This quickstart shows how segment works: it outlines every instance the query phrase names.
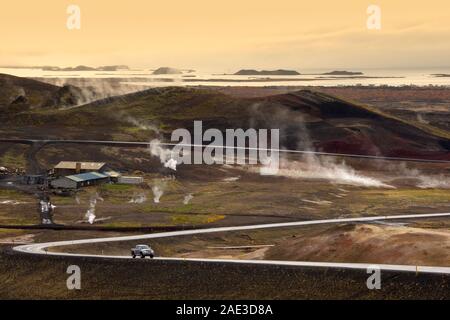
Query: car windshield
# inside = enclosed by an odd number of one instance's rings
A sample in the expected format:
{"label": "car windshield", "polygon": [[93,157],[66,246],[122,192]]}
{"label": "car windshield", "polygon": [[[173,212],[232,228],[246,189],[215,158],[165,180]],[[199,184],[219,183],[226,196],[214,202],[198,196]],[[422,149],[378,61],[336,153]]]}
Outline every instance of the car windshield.
{"label": "car windshield", "polygon": [[150,249],[149,246],[145,245],[138,245],[137,248],[140,249]]}

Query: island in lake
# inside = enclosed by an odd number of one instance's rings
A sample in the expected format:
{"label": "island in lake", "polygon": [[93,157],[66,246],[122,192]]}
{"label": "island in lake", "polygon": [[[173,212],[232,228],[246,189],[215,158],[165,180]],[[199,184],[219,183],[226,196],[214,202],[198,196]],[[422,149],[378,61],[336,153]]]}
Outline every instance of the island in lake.
{"label": "island in lake", "polygon": [[154,76],[155,75],[172,74],[182,74],[182,71],[178,69],[174,68],[166,67],[161,67],[153,71]]}
{"label": "island in lake", "polygon": [[114,65],[110,66],[92,67],[81,65],[74,67],[68,67],[64,68],[52,66],[44,66],[40,68],[44,71],[112,71],[125,70],[129,70],[129,67],[125,65]]}
{"label": "island in lake", "polygon": [[334,71],[329,72],[325,73],[322,73],[322,75],[326,75],[343,76],[362,75],[364,74],[361,72],[343,71],[336,70]]}
{"label": "island in lake", "polygon": [[236,75],[247,75],[245,76],[252,75],[289,75],[291,76],[296,75],[300,75],[300,73],[294,70],[285,70],[281,69],[275,70],[264,70],[260,71],[252,69],[242,69],[237,72],[233,74]]}

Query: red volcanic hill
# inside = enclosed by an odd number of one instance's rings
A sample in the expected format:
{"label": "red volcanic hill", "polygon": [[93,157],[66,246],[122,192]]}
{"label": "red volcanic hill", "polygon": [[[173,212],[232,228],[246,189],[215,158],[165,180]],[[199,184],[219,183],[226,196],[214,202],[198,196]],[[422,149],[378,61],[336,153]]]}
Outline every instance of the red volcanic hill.
{"label": "red volcanic hill", "polygon": [[310,140],[315,149],[331,152],[355,153],[390,156],[402,156],[406,157],[413,156],[428,158],[450,159],[450,141],[448,132],[429,126],[424,126],[419,123],[409,123],[369,107],[355,104],[326,94],[308,91],[300,91],[298,92],[274,96],[264,99],[269,113],[273,112],[273,105],[283,106],[288,109],[286,118],[290,119],[303,118],[303,123],[310,136]]}

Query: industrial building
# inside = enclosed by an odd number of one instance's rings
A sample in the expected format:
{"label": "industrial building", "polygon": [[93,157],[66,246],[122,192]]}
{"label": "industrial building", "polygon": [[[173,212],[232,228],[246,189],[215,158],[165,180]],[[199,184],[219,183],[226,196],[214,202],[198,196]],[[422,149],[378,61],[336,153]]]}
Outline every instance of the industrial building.
{"label": "industrial building", "polygon": [[104,174],[96,172],[89,172],[61,177],[51,181],[51,187],[58,189],[77,189],[83,187],[101,184],[102,183],[106,183],[110,181],[110,177]]}
{"label": "industrial building", "polygon": [[123,176],[120,173],[110,169],[105,162],[92,162],[70,161],[60,161],[52,170],[51,175],[56,178],[50,182],[51,187],[57,189],[75,189],[105,183],[134,184],[140,184],[144,182],[143,177]]}
{"label": "industrial building", "polygon": [[88,162],[66,161],[60,161],[53,169],[54,175],[59,176],[63,176],[74,175],[91,172],[97,172],[101,173],[108,170],[106,163],[100,162]]}
{"label": "industrial building", "polygon": [[140,184],[144,182],[144,180],[142,177],[132,176],[119,176],[117,182],[120,184]]}

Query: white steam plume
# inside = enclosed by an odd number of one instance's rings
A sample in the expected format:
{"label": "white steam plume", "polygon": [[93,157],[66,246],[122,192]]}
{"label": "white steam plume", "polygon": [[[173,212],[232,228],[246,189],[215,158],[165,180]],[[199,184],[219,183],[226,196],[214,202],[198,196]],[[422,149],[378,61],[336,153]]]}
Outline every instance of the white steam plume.
{"label": "white steam plume", "polygon": [[142,87],[136,86],[124,85],[123,83],[129,80],[128,78],[112,79],[96,78],[39,78],[38,80],[59,86],[72,85],[81,89],[81,96],[77,96],[78,100],[77,107],[97,100],[126,94],[142,90]]}
{"label": "white steam plume", "polygon": [[154,203],[160,203],[160,199],[164,193],[164,191],[160,186],[156,185],[152,187],[153,194],[154,196],[153,201],[154,199]]}
{"label": "white steam plume", "polygon": [[183,204],[186,205],[188,205],[193,198],[193,195],[191,194],[189,194],[185,196],[183,200]]}
{"label": "white steam plume", "polygon": [[426,189],[450,189],[450,182],[444,175],[434,176],[423,176],[423,175],[418,178],[422,181],[417,185],[419,188]]}
{"label": "white steam plume", "polygon": [[410,178],[417,179],[416,186],[423,189],[450,189],[450,179],[443,174],[437,175],[429,175],[425,174],[418,169],[414,168],[409,168],[404,162],[400,164],[389,164],[388,166],[384,165],[384,168],[388,168],[388,170],[396,172],[398,176],[399,175],[404,178]]}
{"label": "white steam plume", "polygon": [[95,213],[96,209],[97,200],[104,201],[98,194],[95,194],[95,196],[91,197],[90,201],[89,208],[86,213],[85,216],[89,224],[94,224],[96,217]]}
{"label": "white steam plume", "polygon": [[358,186],[384,188],[394,188],[394,187],[374,178],[365,176],[358,173],[352,168],[345,164],[345,162],[339,163],[317,159],[309,159],[304,162],[300,162],[294,161],[290,162],[285,160],[281,162],[281,167],[277,175],[291,178],[316,179],[321,179],[330,181],[332,183]]}
{"label": "white steam plume", "polygon": [[168,181],[174,179],[174,177],[172,176],[170,177],[169,177],[161,179],[155,179],[152,187],[153,197],[154,195],[153,199],[154,203],[160,203],[160,200],[164,193],[167,187]]}
{"label": "white steam plume", "polygon": [[162,146],[160,140],[156,139],[155,139],[150,142],[150,147],[149,147],[151,155],[159,157],[160,160],[164,167],[169,168],[173,170],[176,170],[177,165],[177,161],[176,160],[172,158],[172,151],[163,147]]}
{"label": "white steam plume", "polygon": [[[285,158],[280,158],[280,169],[276,175],[292,178],[319,179],[329,180],[331,183],[353,185],[357,186],[374,187],[393,188],[393,186],[388,185],[377,179],[359,174],[352,168],[344,162],[337,163],[335,159],[323,158],[318,157],[313,154],[305,154],[303,157],[303,162],[289,161]],[[271,117],[280,127],[281,132],[285,132],[288,128],[284,127],[286,123],[296,123],[296,129],[298,133],[297,144],[297,149],[308,151],[315,151],[315,150],[303,117],[301,114],[291,112],[287,110],[283,109]],[[273,171],[268,165],[259,170],[261,174],[268,173],[273,175]],[[256,111],[260,106],[255,106]]]}
{"label": "white steam plume", "polygon": [[143,192],[142,194],[136,195],[134,195],[132,199],[128,202],[131,203],[141,204],[147,201],[147,197]]}
{"label": "white steam plume", "polygon": [[124,120],[129,123],[143,130],[151,131],[159,135],[160,133],[159,129],[156,125],[144,122],[137,119],[129,115],[126,115],[122,114],[121,116],[121,120]]}
{"label": "white steam plume", "polygon": [[239,180],[240,178],[240,176],[235,176],[237,177],[232,177],[224,178],[223,181],[226,182],[234,182]]}
{"label": "white steam plume", "polygon": [[95,199],[91,199],[90,204],[90,206],[86,213],[85,218],[87,219],[88,223],[93,224],[95,221],[96,217],[95,213],[96,203],[97,200]]}
{"label": "white steam plume", "polygon": [[178,162],[174,159],[172,158],[168,160],[164,163],[164,167],[169,168],[175,171],[176,171],[177,163]]}
{"label": "white steam plume", "polygon": [[422,114],[418,113],[417,114],[417,121],[423,124],[430,124],[430,122],[425,119],[424,118]]}

